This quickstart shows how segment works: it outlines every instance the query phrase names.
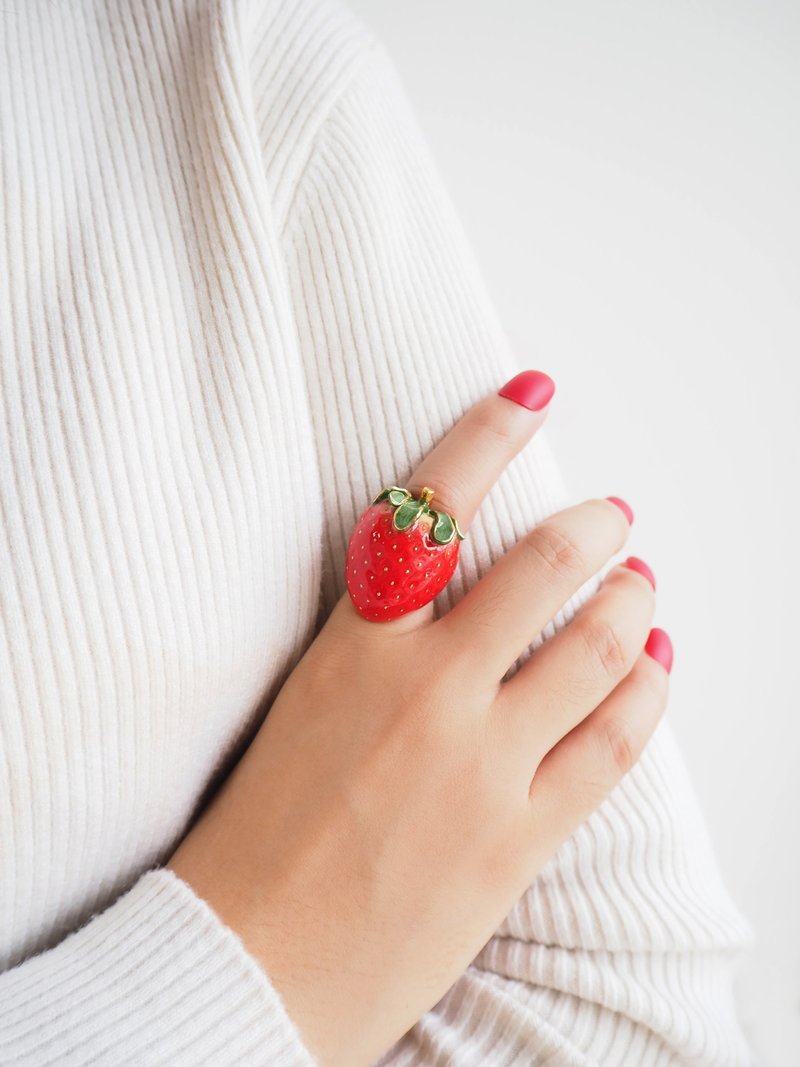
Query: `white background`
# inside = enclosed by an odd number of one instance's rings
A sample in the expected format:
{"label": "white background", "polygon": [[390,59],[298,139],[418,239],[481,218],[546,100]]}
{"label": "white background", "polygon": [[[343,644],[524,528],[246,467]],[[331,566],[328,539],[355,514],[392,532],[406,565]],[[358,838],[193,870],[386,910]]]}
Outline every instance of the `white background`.
{"label": "white background", "polygon": [[741,969],[738,990],[742,1022],[763,1067],[797,1064],[800,1045],[800,730],[798,609],[800,456],[800,2],[554,0],[352,0],[351,5],[384,41],[396,64],[481,264],[485,278],[519,358],[519,366],[545,369],[558,383],[546,430],[574,498],[615,494],[628,500],[636,515],[627,549],[650,563],[658,583],[656,624],[668,630],[676,647],[669,710],[708,820],[730,894],[757,930],[758,947]]}

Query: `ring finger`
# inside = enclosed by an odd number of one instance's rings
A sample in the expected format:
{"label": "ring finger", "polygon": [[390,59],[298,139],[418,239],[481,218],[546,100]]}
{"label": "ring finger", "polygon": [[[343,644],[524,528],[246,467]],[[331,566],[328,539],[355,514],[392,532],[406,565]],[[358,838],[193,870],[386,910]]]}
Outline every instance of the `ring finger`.
{"label": "ring finger", "polygon": [[630,671],[645,644],[655,609],[655,595],[651,583],[640,573],[622,564],[610,569],[599,589],[582,607],[568,624],[536,650],[511,679],[502,684],[493,707],[499,729],[508,733],[509,748],[519,752],[523,770],[539,760],[558,742],[597,707]]}
{"label": "ring finger", "polygon": [[[667,704],[672,654],[671,642],[664,631],[653,631],[660,636],[654,656],[643,650],[628,674],[595,710],[559,742],[543,759],[536,770],[529,788],[533,826],[530,839],[536,851],[549,855],[589,817],[637,761],[659,722]],[[532,858],[538,872],[542,857],[537,856]]]}

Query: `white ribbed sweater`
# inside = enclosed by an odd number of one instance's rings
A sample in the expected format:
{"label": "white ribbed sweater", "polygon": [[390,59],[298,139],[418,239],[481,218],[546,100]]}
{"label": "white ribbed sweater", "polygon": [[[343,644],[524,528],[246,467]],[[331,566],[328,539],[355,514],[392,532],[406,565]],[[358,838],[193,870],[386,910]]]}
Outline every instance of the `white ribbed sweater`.
{"label": "white ribbed sweater", "polygon": [[[0,15],[0,285],[0,580],[0,1064],[295,1065],[311,1061],[267,976],[206,904],[161,864],[168,859],[203,800],[236,758],[344,587],[344,550],[353,521],[381,486],[403,483],[417,462],[470,405],[532,361],[511,351],[386,50],[349,10],[323,0],[122,0],[118,3],[7,0]],[[665,719],[642,759],[613,796],[562,848],[451,991],[381,1060],[387,1064],[712,1065],[750,1062],[731,1004],[733,964],[751,934],[720,882],[694,796]],[[463,546],[459,571],[436,605],[445,612],[516,539],[569,499],[542,431],[493,487]],[[531,646],[564,625],[597,586],[598,576],[577,594]]]}

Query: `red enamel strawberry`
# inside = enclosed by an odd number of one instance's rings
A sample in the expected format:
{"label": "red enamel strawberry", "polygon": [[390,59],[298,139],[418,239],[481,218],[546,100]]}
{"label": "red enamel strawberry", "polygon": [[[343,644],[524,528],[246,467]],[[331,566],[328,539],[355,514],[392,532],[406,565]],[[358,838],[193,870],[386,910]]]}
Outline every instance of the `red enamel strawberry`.
{"label": "red enamel strawberry", "polygon": [[391,486],[383,490],[360,516],[349,541],[346,564],[346,585],[354,605],[362,616],[372,621],[387,621],[424,606],[440,592],[451,578],[457,565],[460,543],[464,538],[455,519],[445,512],[432,510],[429,505],[434,492],[425,486],[417,500],[407,489]]}

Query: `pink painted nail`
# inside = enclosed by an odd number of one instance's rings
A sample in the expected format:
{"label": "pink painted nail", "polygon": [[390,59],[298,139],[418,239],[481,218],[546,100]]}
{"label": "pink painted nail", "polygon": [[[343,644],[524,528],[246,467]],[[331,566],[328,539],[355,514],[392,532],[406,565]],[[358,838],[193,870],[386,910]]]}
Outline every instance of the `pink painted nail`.
{"label": "pink painted nail", "polygon": [[625,501],[618,497],[612,496],[605,498],[618,506],[623,512],[627,519],[629,524],[632,524],[634,520],[634,516],[631,508]]}
{"label": "pink painted nail", "polygon": [[551,399],[555,391],[555,382],[546,374],[536,370],[526,370],[514,376],[498,391],[498,395],[505,397],[531,410],[538,411],[545,407]]}
{"label": "pink painted nail", "polygon": [[662,665],[669,674],[673,664],[673,647],[670,638],[664,629],[656,628],[651,629],[645,646],[645,651]]}
{"label": "pink painted nail", "polygon": [[634,556],[630,556],[624,561],[624,565],[641,574],[647,579],[655,590],[656,586],[655,579],[652,571],[644,561]]}

